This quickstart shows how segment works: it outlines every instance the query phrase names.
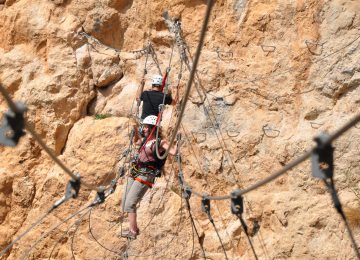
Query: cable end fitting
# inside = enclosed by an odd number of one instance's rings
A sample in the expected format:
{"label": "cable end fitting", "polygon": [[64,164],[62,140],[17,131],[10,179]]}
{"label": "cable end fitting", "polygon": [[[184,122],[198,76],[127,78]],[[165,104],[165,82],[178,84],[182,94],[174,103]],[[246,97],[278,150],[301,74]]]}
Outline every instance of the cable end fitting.
{"label": "cable end fitting", "polygon": [[207,194],[204,194],[201,201],[201,207],[203,212],[209,215],[210,213],[210,208],[211,210],[210,204],[210,200]]}
{"label": "cable end fitting", "polygon": [[191,187],[186,186],[186,187],[183,188],[183,195],[186,200],[189,200],[190,199],[192,194],[192,190]]}
{"label": "cable end fitting", "polygon": [[18,102],[17,102],[15,106],[16,107],[16,111],[11,110],[11,109],[4,113],[3,121],[2,122],[0,128],[0,144],[13,147],[17,145],[19,141],[20,138],[25,135],[24,129],[25,125],[24,114],[27,110],[25,104]]}
{"label": "cable end fitting", "polygon": [[312,171],[312,175],[317,178],[324,179],[329,179],[333,177],[334,165],[334,159],[333,155],[334,149],[332,145],[328,143],[329,135],[323,133],[313,139],[318,145],[313,149],[311,157]]}
{"label": "cable end fitting", "polygon": [[99,186],[99,191],[98,191],[94,201],[92,204],[93,205],[100,204],[104,202],[106,198],[105,193],[105,189],[102,185],[100,188]]}
{"label": "cable end fitting", "polygon": [[78,197],[78,195],[80,188],[80,183],[81,185],[80,179],[80,175],[77,173],[74,175],[79,178],[75,179],[70,179],[66,187],[65,194],[64,196],[54,203],[51,209],[52,210],[58,207],[69,199],[74,198],[74,199]]}
{"label": "cable end fitting", "polygon": [[243,198],[241,195],[241,190],[239,189],[237,189],[231,193],[231,210],[232,214],[236,215],[237,216],[241,216],[241,215],[244,211],[244,207]]}

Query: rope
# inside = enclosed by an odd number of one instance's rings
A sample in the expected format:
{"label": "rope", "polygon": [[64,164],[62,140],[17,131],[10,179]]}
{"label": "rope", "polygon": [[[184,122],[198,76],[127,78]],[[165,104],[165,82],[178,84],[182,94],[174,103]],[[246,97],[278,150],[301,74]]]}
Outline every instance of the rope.
{"label": "rope", "polygon": [[21,239],[26,235],[33,229],[42,222],[44,218],[48,216],[52,211],[59,207],[64,203],[68,201],[71,198],[77,198],[80,187],[80,183],[81,182],[72,180],[68,183],[66,188],[65,195],[55,202],[47,212],[34,223],[25,231],[21,234],[13,241],[2,251],[0,253],[0,257],[6,253],[15,243]]}
{"label": "rope", "polygon": [[[99,239],[96,238],[93,232],[91,225],[91,218],[92,210],[91,208],[89,215],[89,231],[92,237],[98,245],[102,247],[104,249],[110,252],[118,255],[122,255],[123,252],[119,252],[115,251],[112,249],[105,246],[104,244],[100,243]],[[143,230],[143,231],[147,229],[147,228],[155,217],[155,212],[148,223]],[[159,208],[162,201],[163,201],[164,195],[165,194],[163,194],[157,208]],[[170,180],[170,178],[169,178],[166,185],[165,190],[167,190],[168,184]],[[164,248],[167,248],[169,244],[173,241],[174,237],[172,239]],[[130,255],[132,256],[143,257],[140,255]],[[172,167],[171,171],[172,173],[173,167],[173,163],[171,167]],[[181,223],[181,219],[180,218],[179,224],[180,224]],[[109,231],[112,227],[106,231],[109,232]],[[178,226],[179,229],[179,225]],[[157,251],[159,251],[158,249]]]}
{"label": "rope", "polygon": [[76,227],[74,231],[73,235],[71,239],[71,244],[70,249],[71,247],[72,258],[75,260],[76,258],[75,259],[74,246],[74,239],[77,232],[80,226],[83,219],[87,213],[87,212],[81,216],[74,224],[76,225]]}
{"label": "rope", "polygon": [[258,256],[257,255],[254,247],[248,233],[246,224],[244,220],[243,220],[241,216],[238,216],[239,219],[242,227],[247,238],[249,244],[251,248],[253,253],[256,260],[258,260]]}
{"label": "rope", "polygon": [[155,51],[152,45],[150,47],[150,53],[153,60],[157,68],[160,75],[162,75],[163,74],[160,67],[159,62],[157,58],[156,52]]}
{"label": "rope", "polygon": [[24,259],[27,255],[28,256],[31,251],[37,244],[41,242],[43,238],[44,238],[48,235],[54,230],[69,220],[82,212],[87,209],[89,209],[98,205],[104,202],[108,196],[110,196],[114,191],[113,189],[109,189],[108,193],[102,192],[97,193],[97,195],[94,201],[87,206],[82,209],[78,210],[78,211],[71,215],[61,222],[56,225],[55,225],[47,232],[42,235],[28,250],[27,249],[20,258],[20,259]]}
{"label": "rope", "polygon": [[213,0],[208,0],[207,7],[204,20],[203,23],[199,41],[196,52],[194,62],[187,85],[184,96],[183,103],[181,107],[180,113],[174,129],[174,132],[170,139],[169,144],[169,149],[166,149],[164,154],[161,156],[157,158],[162,159],[163,159],[168,155],[170,147],[171,147],[174,141],[181,122],[189,95],[192,84],[197,66],[199,61],[200,56],[202,47],[203,45],[207,27],[209,20],[213,4]]}
{"label": "rope", "polygon": [[[172,58],[175,45],[174,43],[172,49],[168,67],[165,75],[161,89],[164,93],[162,103],[159,107],[160,107],[160,110],[157,117],[156,128],[156,139],[155,148],[156,156],[161,160],[165,159],[167,157],[161,158],[159,151],[159,134],[160,124],[161,122],[165,104],[166,96],[167,98],[168,86],[167,81],[168,75],[170,71]],[[179,85],[180,80],[180,78],[178,82]],[[165,87],[165,91],[164,91],[164,87]],[[178,85],[177,86],[178,89]]]}
{"label": "rope", "polygon": [[[205,250],[204,250],[202,242],[197,229],[195,225],[195,221],[194,220],[191,212],[191,208],[189,200],[191,195],[191,191],[188,191],[187,195],[185,196],[184,197],[186,204],[186,205],[193,229],[195,232],[197,236],[200,247],[202,251],[203,257],[205,259],[207,259],[206,256]],[[182,173],[182,169],[180,151],[180,146],[179,143],[177,148],[178,152],[178,155],[177,153],[178,159],[178,164],[179,172],[178,176],[179,182],[181,189],[181,191],[186,192],[184,186],[184,182]]]}
{"label": "rope", "polygon": [[[297,159],[291,162],[278,171],[266,178],[243,190],[238,190],[237,194],[238,198],[245,194],[262,186],[282,175],[305,160],[313,154],[318,147],[314,147],[308,152],[304,154]],[[354,249],[358,258],[360,259],[360,254],[355,240],[352,234],[352,232],[345,215],[342,210],[341,205],[336,193],[334,186],[332,176],[329,184],[324,179],[326,185],[329,189],[333,199],[335,207],[341,216],[344,222],[349,234]],[[356,125],[360,120],[360,114],[356,116],[346,124],[324,140],[322,140],[321,147],[325,147],[331,145],[331,143],[343,134],[348,130]],[[179,179],[183,187],[186,185],[184,189],[195,195],[204,199],[204,195],[192,190],[192,188],[188,185],[186,183],[183,178],[181,168],[181,159],[179,155]],[[255,250],[249,237],[248,236],[246,227],[245,223],[240,216],[238,216],[246,234],[251,247],[253,252],[256,259],[258,259]],[[223,200],[232,198],[234,196],[206,196],[206,200]]]}
{"label": "rope", "polygon": [[151,254],[146,254],[140,255],[134,254],[130,254],[127,256],[142,257],[148,257],[156,255],[159,250],[160,252],[167,248],[169,248],[169,245],[173,242],[175,238],[178,234],[180,228],[180,224],[181,224],[183,219],[182,217],[183,213],[182,196],[181,198],[180,216],[180,217],[179,221],[177,225],[177,228],[171,240],[162,248],[158,250],[156,250],[156,252]]}
{"label": "rope", "polygon": [[[208,102],[208,106],[214,120],[209,116],[207,117],[210,121],[214,130],[217,139],[219,143],[224,154],[226,154],[227,153],[233,168],[237,174],[238,175],[240,174],[239,173],[237,169],[229,151],[230,150],[226,148],[226,144],[221,130],[219,122],[217,121],[215,113],[209,100],[205,89],[203,85],[197,72],[194,72],[197,74],[195,74],[198,84],[195,84],[196,89],[200,99],[202,100],[201,103],[203,103]],[[191,54],[189,49],[184,39],[182,39],[182,44],[184,45],[182,49],[184,50],[182,57],[187,57],[183,59],[187,67],[190,72],[191,69],[188,56],[186,54],[186,50],[191,58]],[[233,178],[235,180],[238,187],[241,187],[238,180],[232,172]],[[202,95],[198,87],[198,85],[199,85],[203,93],[204,97]],[[204,107],[204,108],[206,112],[208,111],[204,103]],[[179,25],[178,29],[181,33],[181,29]],[[219,133],[219,135],[218,134],[216,130],[218,129]],[[215,121],[215,125],[214,123],[213,121]],[[181,35],[180,32],[179,35]],[[221,139],[219,136],[220,135]]]}
{"label": "rope", "polygon": [[229,260],[228,259],[228,257],[226,251],[219,233],[215,224],[214,220],[211,215],[210,208],[210,202],[207,198],[205,194],[202,200],[202,208],[203,210],[206,214],[207,215],[210,222],[212,224],[217,235],[222,248],[224,253],[225,259]]}
{"label": "rope", "polygon": [[189,216],[191,221],[192,226],[195,232],[198,239],[198,242],[200,246],[203,256],[204,259],[207,259],[206,256],[205,250],[204,249],[203,244],[200,237],[199,233],[195,225],[195,222],[191,212],[191,208],[190,206],[189,199],[187,199],[185,198],[186,203],[186,207],[188,211]]}
{"label": "rope", "polygon": [[351,229],[347,219],[346,216],[343,211],[342,206],[338,197],[335,187],[334,182],[332,177],[331,177],[329,182],[325,179],[324,178],[324,182],[330,193],[334,204],[334,206],[341,217],[344,223],[346,228],[354,250],[358,259],[360,260],[360,253],[359,248],[355,240]]}
{"label": "rope", "polygon": [[[312,154],[308,152],[302,156],[298,159],[289,164],[281,170],[250,187],[241,191],[240,194],[241,195],[245,194],[275,179],[305,160]],[[37,140],[35,130],[33,134],[32,131],[27,128],[28,124],[26,122],[25,127],[34,137],[39,143],[42,147],[44,144],[44,150],[48,152],[51,158],[69,175],[75,180],[79,180],[81,179],[64,166],[61,161],[58,162],[50,154],[52,152],[49,148],[50,153],[45,149],[46,145],[45,143],[40,144],[42,141]],[[343,127],[330,137],[327,142],[329,144],[334,140],[341,136],[347,130],[356,125],[356,124],[360,119],[360,114],[352,122],[356,122],[351,126],[351,122]],[[173,135],[170,142],[170,147],[174,140],[174,138],[179,127],[183,114],[187,99],[186,94],[185,95],[186,99],[182,107],[180,115],[175,128],[176,130]],[[188,205],[189,214],[192,221],[192,225],[196,232],[200,243],[200,238],[197,231],[191,212],[189,200],[187,199],[186,201]],[[342,216],[345,223],[348,229],[350,237],[355,244],[355,240],[353,238],[350,227],[348,227],[347,221],[345,216],[343,213],[339,212]],[[17,111],[17,107],[14,103],[10,104],[12,101],[10,97],[9,101],[5,96],[5,98],[8,102],[11,109],[15,112]],[[103,193],[104,189],[99,187],[93,187],[85,183],[83,184],[91,189],[92,189]],[[209,197],[209,199],[215,200],[219,200],[228,199],[228,196]],[[189,92],[191,87],[192,82],[194,75],[190,75],[190,79],[188,85],[187,92]],[[196,57],[191,73],[195,73],[194,68],[196,68],[197,64]],[[334,186],[332,182],[331,186],[327,186],[335,192]],[[202,46],[202,41],[200,41],[198,46],[199,54],[200,56],[201,46],[199,50],[200,42]],[[196,192],[192,193],[198,196],[202,197],[204,196]],[[39,241],[31,247],[29,253],[33,247],[34,248]],[[357,255],[360,260],[358,249],[357,251]],[[45,216],[39,220],[39,224],[40,223]],[[318,60],[319,61],[324,59],[330,55]],[[204,258],[206,258],[204,250],[203,249]],[[208,9],[212,9],[211,8],[208,4]],[[207,99],[206,92],[205,94],[205,99]],[[212,1],[209,0],[210,6]],[[311,151],[315,150],[313,147]],[[70,218],[74,217],[73,214]],[[87,207],[81,210],[85,210]],[[356,40],[360,37],[359,36]],[[1,85],[0,88],[1,91]]]}
{"label": "rope", "polygon": [[[73,173],[69,168],[64,165],[62,161],[58,159],[52,150],[45,144],[41,138],[34,129],[27,121],[25,117],[24,119],[24,125],[26,130],[29,131],[34,138],[39,144],[47,153],[54,162],[63,169],[65,173],[69,175],[72,179],[80,181],[80,177]],[[9,95],[5,88],[0,84],[0,91],[6,100],[11,110],[15,113],[20,113],[19,109],[18,108]],[[82,180],[81,181],[82,185],[83,185],[88,188],[95,191],[100,192],[104,191],[104,189],[100,187],[96,187]]]}
{"label": "rope", "polygon": [[[146,48],[147,48],[147,51],[145,61],[143,75],[141,83],[141,91],[139,90],[140,86],[138,87],[138,91],[141,93],[144,87],[144,83],[145,77],[147,73],[147,67],[148,59],[150,51],[150,47],[151,43],[149,40],[149,42]],[[135,113],[135,117],[139,118],[139,109],[141,102],[140,100],[137,100],[137,105]],[[130,110],[130,114],[132,114],[132,110],[134,102],[133,102]]]}
{"label": "rope", "polygon": [[[98,245],[99,245],[104,249],[117,255],[122,255],[122,252],[118,252],[108,248],[99,242],[98,240],[93,233],[91,226],[91,220],[92,208],[89,213],[89,217],[88,219],[89,223],[88,228],[89,226],[89,231],[91,235],[91,236],[95,241]],[[108,229],[107,233],[109,231]]]}
{"label": "rope", "polygon": [[[182,129],[185,136],[192,151],[191,154],[194,156],[197,163],[198,167],[202,174],[205,178],[206,183],[210,188],[210,185],[207,179],[207,175],[204,171],[197,156],[192,144],[191,143],[189,138],[183,125],[181,124]],[[224,222],[223,217],[222,219],[222,214],[219,209],[218,205],[215,202],[215,204],[218,214],[220,217],[222,224],[225,225]],[[231,242],[232,247],[234,247],[232,240],[230,238],[230,244]],[[230,236],[226,229],[226,233],[229,238],[231,237]]]}
{"label": "rope", "polygon": [[[121,168],[121,170],[114,180],[111,182],[115,185],[116,184],[120,177],[122,177],[122,171],[123,171],[128,160],[130,155],[130,151],[132,150],[133,140],[135,134],[134,130],[131,132],[129,146],[126,152],[125,156],[122,157],[125,158],[124,162]],[[99,245],[103,247],[93,235],[90,224],[91,215],[91,211],[90,209],[89,220],[89,230],[94,239]],[[120,231],[122,234],[122,220],[120,223]],[[125,196],[124,200],[126,200],[126,193]],[[109,231],[112,227],[108,230]],[[127,188],[127,185],[126,186]]]}
{"label": "rope", "polygon": [[[200,98],[203,104],[207,99],[213,117],[216,122],[215,125],[213,121],[210,116],[208,117],[214,129],[215,134],[218,141],[224,154],[228,154],[230,161],[235,172],[239,175],[239,173],[237,169],[229,151],[230,150],[226,148],[226,144],[221,131],[219,127],[221,125],[217,122],[216,117],[211,105],[210,101],[209,101],[205,90],[202,84],[197,72],[195,72],[196,79],[200,86],[203,91],[205,97],[203,98],[197,85],[195,84],[196,89]],[[188,49],[184,39],[183,39],[181,31],[180,23],[170,24],[168,21],[167,23],[170,28],[170,30],[174,32],[176,37],[180,53],[181,61],[185,63],[190,73],[191,67],[189,61],[188,55],[186,54],[186,50],[190,57],[191,55],[190,50]],[[238,180],[232,172],[232,174],[234,179],[238,187],[241,187]],[[218,134],[216,130],[218,127],[219,129],[221,141]],[[205,111],[207,109],[204,104]],[[158,151],[157,152],[157,156],[159,156]]]}
{"label": "rope", "polygon": [[0,253],[0,257],[4,255],[13,245],[27,234],[39,224],[42,222],[45,217],[49,215],[52,211],[52,209],[51,209],[41,217],[34,223],[24,232],[20,235],[14,240]]}
{"label": "rope", "polygon": [[[124,53],[124,51],[121,51],[121,50],[105,44],[101,42],[96,38],[95,37],[88,34],[83,30],[83,31],[78,33],[79,35],[84,36],[87,40],[91,40],[95,42],[95,43],[104,47],[108,49],[110,49],[116,52],[117,53]],[[136,54],[141,54],[141,56],[145,54],[147,52],[146,48],[142,48],[144,49],[134,50],[128,51],[128,52]],[[94,48],[95,47],[88,42],[89,45]],[[95,50],[98,52],[96,49]]]}
{"label": "rope", "polygon": [[[306,152],[302,155],[296,159],[292,161],[279,170],[269,176],[247,188],[241,190],[239,195],[243,195],[256,189],[272,181],[281,176],[285,173],[310,157],[312,152],[316,148],[314,147],[309,150],[311,151]],[[356,125],[360,120],[360,114],[358,114],[346,124],[332,135],[329,136],[329,138],[325,144],[329,144],[335,140],[343,134],[348,130]],[[224,200],[232,198],[230,195],[224,195],[222,196],[207,196],[211,200]],[[192,193],[197,196],[202,198],[204,196],[199,192],[192,190]],[[192,187],[188,183],[184,182],[184,184],[192,189]]]}
{"label": "rope", "polygon": [[[145,231],[151,223],[155,216],[157,211],[160,207],[161,203],[162,203],[165,196],[165,192],[168,191],[168,187],[170,180],[170,178],[168,178],[168,180],[166,182],[166,186],[165,186],[163,194],[162,193],[161,198],[155,210],[147,224],[146,223],[145,228],[142,229],[142,231]],[[174,169],[174,164],[175,160],[174,159],[171,165],[171,169],[169,175],[172,175],[172,173]]]}

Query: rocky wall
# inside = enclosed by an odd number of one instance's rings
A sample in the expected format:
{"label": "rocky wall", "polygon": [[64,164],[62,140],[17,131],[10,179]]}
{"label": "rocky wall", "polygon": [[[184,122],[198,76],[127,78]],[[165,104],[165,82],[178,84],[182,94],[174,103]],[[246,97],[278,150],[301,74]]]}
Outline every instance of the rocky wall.
{"label": "rocky wall", "polygon": [[[224,196],[239,187],[244,188],[266,177],[303,153],[313,145],[313,137],[323,131],[333,132],[360,112],[359,47],[360,5],[359,1],[333,0],[219,0],[214,5],[197,72],[183,119],[181,148],[185,178],[197,192]],[[206,8],[206,1],[198,0],[155,1],[121,0],[86,1],[78,0],[33,1],[23,0],[0,0],[0,81],[14,99],[27,104],[26,118],[60,159],[71,169],[81,174],[83,180],[94,185],[107,185],[116,175],[122,164],[121,155],[128,146],[130,129],[129,119],[135,110],[135,94],[143,76],[148,89],[152,74],[164,73],[167,67],[171,67],[169,79],[171,93],[183,97]],[[46,258],[57,259],[119,259],[127,251],[130,259],[201,259],[203,255],[191,224],[185,201],[181,199],[176,174],[179,168],[173,158],[169,158],[163,176],[141,202],[138,211],[141,235],[129,245],[117,234],[128,224],[120,209],[124,179],[120,179],[116,191],[102,204],[89,211],[85,210],[45,236],[46,232],[94,200],[96,193],[82,186],[78,198],[68,202],[56,210],[4,255],[3,259],[17,259],[26,255],[28,250],[40,237],[44,236],[25,258],[32,259]],[[272,183],[246,194],[244,219],[248,226],[252,249],[238,219],[230,213],[230,200],[211,202],[211,211],[217,230],[229,259],[253,259],[255,253],[259,259],[356,259],[341,218],[337,215],[325,186],[311,175],[310,161],[306,161]],[[28,132],[14,149],[0,146],[0,244],[2,249],[28,228],[63,195],[68,177],[42,150]],[[335,141],[335,179],[340,198],[347,210],[356,240],[360,243],[359,197],[360,193],[359,179],[360,131],[358,125]],[[208,259],[225,259],[224,253],[215,229],[201,209],[200,197],[192,196],[190,205],[201,243]],[[162,16],[164,11],[181,22],[183,46],[177,45]],[[167,106],[162,124],[164,133],[170,135],[176,120],[176,107]],[[147,55],[145,49],[150,40],[154,49],[153,55]],[[180,50],[185,50],[189,61],[181,64]],[[5,112],[8,108],[4,99],[0,97],[0,112]]]}

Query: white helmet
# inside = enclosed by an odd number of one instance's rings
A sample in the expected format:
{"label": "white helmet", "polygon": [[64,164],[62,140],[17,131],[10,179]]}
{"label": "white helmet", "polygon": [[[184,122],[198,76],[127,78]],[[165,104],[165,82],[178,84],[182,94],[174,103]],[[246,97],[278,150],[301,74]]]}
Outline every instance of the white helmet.
{"label": "white helmet", "polygon": [[162,83],[163,77],[160,75],[155,75],[154,77],[153,75],[152,81],[152,85],[161,85]]}
{"label": "white helmet", "polygon": [[156,125],[157,117],[158,116],[151,115],[149,116],[148,116],[143,120],[142,124],[147,125],[151,125],[155,126]]}

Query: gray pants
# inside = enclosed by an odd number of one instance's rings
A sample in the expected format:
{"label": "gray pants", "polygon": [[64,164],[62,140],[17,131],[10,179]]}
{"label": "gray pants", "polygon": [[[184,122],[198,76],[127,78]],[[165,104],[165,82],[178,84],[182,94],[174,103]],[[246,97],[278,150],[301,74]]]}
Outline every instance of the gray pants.
{"label": "gray pants", "polygon": [[[131,177],[127,177],[127,184],[123,194],[122,201],[122,208],[123,212],[134,213],[136,213],[136,206],[141,200],[149,188],[150,187],[146,185],[135,180]],[[156,178],[148,174],[145,175],[139,175],[138,177],[146,181],[154,183],[154,179]]]}

